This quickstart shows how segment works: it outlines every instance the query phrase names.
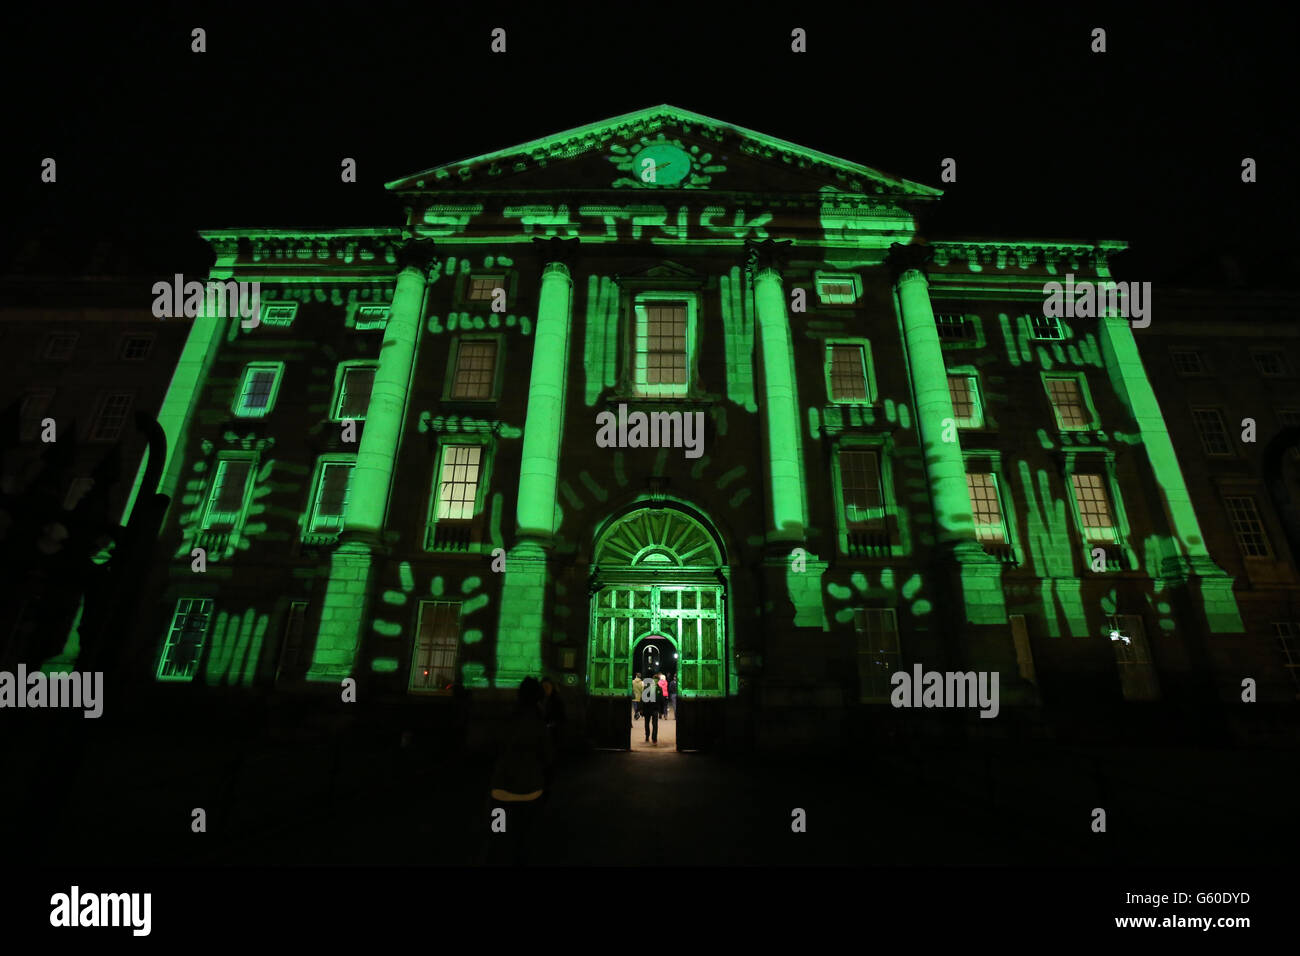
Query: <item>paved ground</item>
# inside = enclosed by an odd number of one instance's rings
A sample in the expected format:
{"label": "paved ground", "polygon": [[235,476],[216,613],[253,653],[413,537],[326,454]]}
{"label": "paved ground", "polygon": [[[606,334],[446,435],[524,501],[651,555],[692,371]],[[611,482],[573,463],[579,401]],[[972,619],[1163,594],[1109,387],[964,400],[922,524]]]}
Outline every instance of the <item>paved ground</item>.
{"label": "paved ground", "polygon": [[[675,725],[662,721],[659,749],[566,754],[537,829],[534,861],[559,864],[716,864],[1117,863],[1188,864],[1293,862],[1296,762],[1293,753],[1276,751],[1079,749],[1044,743],[974,749],[886,747],[828,757],[677,754],[668,740]],[[250,737],[213,727],[162,727],[144,734],[72,726],[58,733],[10,736],[3,764],[16,772],[0,797],[5,845],[46,864],[248,863],[468,863],[480,859],[487,830],[486,788],[491,758],[436,752],[417,739],[406,747],[353,734]],[[1094,806],[1108,811],[1106,834],[1089,829]],[[191,833],[191,810],[206,809],[207,833]],[[794,810],[806,813],[806,833],[791,832]]]}

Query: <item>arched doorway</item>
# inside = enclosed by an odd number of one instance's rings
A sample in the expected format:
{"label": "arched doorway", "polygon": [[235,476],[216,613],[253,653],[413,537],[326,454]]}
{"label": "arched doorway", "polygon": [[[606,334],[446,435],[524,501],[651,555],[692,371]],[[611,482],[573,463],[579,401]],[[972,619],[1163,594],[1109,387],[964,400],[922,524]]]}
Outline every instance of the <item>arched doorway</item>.
{"label": "arched doorway", "polygon": [[[735,687],[736,677],[727,632],[727,572],[720,540],[704,522],[684,509],[668,506],[640,508],[617,517],[599,534],[593,554],[586,690],[594,705],[601,698],[620,704],[611,708],[603,745],[626,747],[631,724],[626,716],[631,695],[631,681],[647,638],[659,638],[671,645],[681,707],[697,716],[708,711],[706,703],[719,702]],[[678,736],[678,749],[693,749],[701,740],[691,738],[691,729],[705,726],[697,720],[685,721]],[[667,651],[662,646],[659,651],[661,664]]]}

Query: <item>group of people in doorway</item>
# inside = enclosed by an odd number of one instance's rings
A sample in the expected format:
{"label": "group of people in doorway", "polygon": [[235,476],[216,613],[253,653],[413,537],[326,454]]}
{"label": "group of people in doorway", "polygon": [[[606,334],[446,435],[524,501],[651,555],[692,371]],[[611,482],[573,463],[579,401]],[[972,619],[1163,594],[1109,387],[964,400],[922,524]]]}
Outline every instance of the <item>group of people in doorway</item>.
{"label": "group of people in doorway", "polygon": [[644,678],[637,672],[632,683],[634,721],[644,719],[645,741],[657,744],[658,722],[661,717],[667,719],[670,705],[672,710],[672,719],[676,719],[678,688],[675,675],[667,677],[661,672]]}

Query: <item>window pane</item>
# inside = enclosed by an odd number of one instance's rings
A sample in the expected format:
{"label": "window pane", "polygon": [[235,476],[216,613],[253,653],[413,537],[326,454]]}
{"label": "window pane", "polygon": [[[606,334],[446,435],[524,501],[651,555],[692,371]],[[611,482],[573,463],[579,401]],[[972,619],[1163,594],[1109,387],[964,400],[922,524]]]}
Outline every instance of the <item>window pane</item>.
{"label": "window pane", "polygon": [[882,526],[884,517],[883,498],[877,455],[873,452],[859,451],[841,451],[839,457],[846,522],[851,526]]}
{"label": "window pane", "polygon": [[868,401],[868,396],[864,349],[859,345],[836,344],[829,347],[831,362],[831,398],[836,401]]}
{"label": "window pane", "polygon": [[687,381],[687,308],[684,302],[638,306],[635,342],[635,380],[642,394],[662,395],[685,394]]}
{"label": "window pane", "polygon": [[971,502],[973,520],[978,540],[1005,542],[1005,533],[995,477],[991,474],[980,473],[966,475]]}
{"label": "window pane", "polygon": [[1099,474],[1075,474],[1071,476],[1077,503],[1086,538],[1090,541],[1117,541],[1110,503],[1105,489],[1104,478]]}
{"label": "window pane", "polygon": [[269,409],[271,397],[278,374],[278,368],[250,367],[246,371],[243,389],[241,395],[240,412],[256,415],[264,415]]}
{"label": "window pane", "polygon": [[1239,547],[1246,557],[1271,557],[1271,546],[1259,515],[1255,499],[1248,496],[1233,496],[1224,499]]}
{"label": "window pane", "polygon": [[490,399],[492,396],[496,365],[497,343],[493,341],[470,341],[459,343],[453,388],[451,394],[453,399]]}
{"label": "window pane", "polygon": [[446,445],[444,449],[439,482],[437,520],[462,520],[473,518],[478,489],[479,469],[482,447],[473,445]]}
{"label": "window pane", "polygon": [[949,375],[948,379],[950,396],[954,411],[954,419],[959,427],[979,427],[981,419],[976,378],[968,375]]}
{"label": "window pane", "polygon": [[1054,378],[1047,381],[1050,399],[1056,412],[1059,428],[1087,428],[1091,426],[1091,419],[1085,405],[1078,381],[1074,379]]}
{"label": "window pane", "polygon": [[343,419],[364,420],[368,410],[375,374],[374,367],[352,366],[346,368],[343,375],[337,417]]}
{"label": "window pane", "polygon": [[459,615],[461,604],[453,602],[421,602],[420,617],[410,684],[412,689],[449,689],[456,679],[456,659],[460,635]]}
{"label": "window pane", "polygon": [[854,623],[858,641],[858,654],[861,700],[885,699],[890,695],[892,674],[898,669],[899,645],[895,613],[892,609],[860,609],[854,610]]}
{"label": "window pane", "polygon": [[103,441],[114,441],[119,438],[129,414],[133,397],[128,393],[110,393],[104,398],[92,432],[92,439]]}
{"label": "window pane", "polygon": [[242,510],[252,462],[243,458],[238,460],[223,460],[219,462],[213,488],[205,528],[210,529],[233,528]]}
{"label": "window pane", "polygon": [[1194,424],[1198,431],[1204,451],[1211,455],[1228,455],[1232,453],[1223,421],[1219,411],[1215,409],[1192,409]]}
{"label": "window pane", "polygon": [[213,603],[211,599],[186,599],[178,600],[156,677],[160,680],[186,680],[192,678],[197,667],[210,623]]}

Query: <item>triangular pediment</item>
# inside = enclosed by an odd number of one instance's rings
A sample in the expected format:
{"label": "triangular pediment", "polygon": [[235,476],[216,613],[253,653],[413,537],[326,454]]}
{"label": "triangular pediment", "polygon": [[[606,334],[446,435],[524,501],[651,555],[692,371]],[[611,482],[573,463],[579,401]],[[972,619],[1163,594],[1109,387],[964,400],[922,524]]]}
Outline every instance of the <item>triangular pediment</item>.
{"label": "triangular pediment", "polygon": [[784,194],[851,193],[895,199],[933,199],[942,191],[771,136],[665,104],[601,121],[472,158],[438,166],[387,184],[395,192],[617,190],[641,193],[704,190]]}

